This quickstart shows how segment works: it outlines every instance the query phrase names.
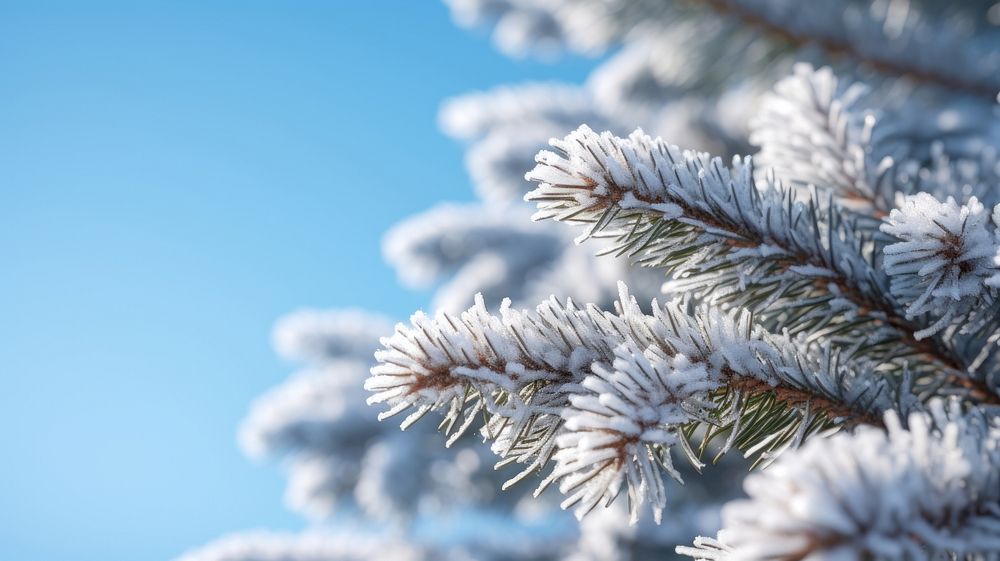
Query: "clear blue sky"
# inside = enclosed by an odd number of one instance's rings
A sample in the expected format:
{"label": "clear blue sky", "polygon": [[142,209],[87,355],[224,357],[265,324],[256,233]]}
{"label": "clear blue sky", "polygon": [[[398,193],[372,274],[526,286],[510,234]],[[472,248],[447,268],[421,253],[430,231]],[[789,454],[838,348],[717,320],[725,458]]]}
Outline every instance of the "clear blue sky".
{"label": "clear blue sky", "polygon": [[0,559],[7,561],[161,561],[227,532],[255,528],[296,529],[302,522],[281,507],[282,476],[275,465],[254,465],[240,455],[233,434],[251,399],[287,376],[290,367],[273,358],[268,340],[271,323],[282,313],[304,306],[369,308],[400,318],[426,302],[427,295],[403,291],[380,258],[379,237],[394,222],[443,200],[471,200],[472,192],[461,161],[462,149],[436,131],[436,109],[447,96],[504,83],[553,78],[582,81],[591,63],[562,60],[557,66],[509,60],[495,52],[485,36],[454,28],[443,5],[430,1],[64,1],[0,1],[0,445]]}

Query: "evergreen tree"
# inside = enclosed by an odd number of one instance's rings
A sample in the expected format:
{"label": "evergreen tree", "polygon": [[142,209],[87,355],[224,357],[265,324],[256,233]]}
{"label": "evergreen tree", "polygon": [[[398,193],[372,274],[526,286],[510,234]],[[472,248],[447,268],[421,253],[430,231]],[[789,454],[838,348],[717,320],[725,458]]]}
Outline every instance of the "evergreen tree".
{"label": "evergreen tree", "polygon": [[[251,534],[229,537],[187,555],[186,561],[441,559],[645,560],[688,556],[699,560],[1000,559],[1000,159],[1000,5],[991,1],[591,0],[449,0],[458,24],[491,27],[498,47],[512,56],[607,55],[584,85],[528,84],[468,95],[445,103],[440,120],[446,133],[468,144],[467,164],[482,203],[435,208],[396,227],[385,239],[384,254],[406,284],[438,287],[431,316],[419,312],[393,331],[384,320],[355,312],[304,312],[281,321],[275,335],[278,351],[308,368],[256,404],[240,436],[250,455],[285,458],[290,480],[287,503],[315,520],[362,519],[361,529],[388,528],[377,542],[322,528],[299,535]],[[473,517],[481,531],[442,540],[432,534],[448,516]],[[377,421],[399,413],[406,432]],[[581,519],[578,527],[566,521],[557,504]]]}

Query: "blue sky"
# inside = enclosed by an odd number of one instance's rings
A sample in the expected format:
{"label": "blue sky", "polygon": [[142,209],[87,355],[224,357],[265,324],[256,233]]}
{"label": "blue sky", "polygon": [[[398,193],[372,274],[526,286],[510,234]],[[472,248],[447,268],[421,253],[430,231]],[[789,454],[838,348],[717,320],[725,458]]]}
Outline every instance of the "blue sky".
{"label": "blue sky", "polygon": [[455,28],[442,4],[429,1],[304,2],[187,0],[127,2],[0,1],[0,377],[0,558],[9,561],[125,561],[167,559],[229,531],[258,528],[296,529],[302,522],[281,507],[282,476],[275,465],[255,465],[239,454],[233,432],[251,400],[291,372],[269,350],[269,329],[276,316],[303,306],[368,308],[401,318],[426,303],[429,295],[405,291],[380,259],[379,237],[394,222],[443,200],[472,200],[472,192],[461,161],[463,150],[436,130],[436,111],[443,98],[492,85],[539,79],[583,80],[591,63],[565,59],[556,65],[510,60],[495,52],[485,36]]}

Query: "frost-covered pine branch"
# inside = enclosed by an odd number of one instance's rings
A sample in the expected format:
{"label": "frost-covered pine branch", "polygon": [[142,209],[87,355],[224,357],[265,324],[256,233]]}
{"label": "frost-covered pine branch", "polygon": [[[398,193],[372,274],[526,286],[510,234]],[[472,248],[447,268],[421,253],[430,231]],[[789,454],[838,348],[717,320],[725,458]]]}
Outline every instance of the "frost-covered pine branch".
{"label": "frost-covered pine branch", "polygon": [[[917,383],[938,386],[942,372],[959,386],[976,385],[963,374],[968,366],[942,339],[922,338],[929,326],[909,320],[891,293],[887,275],[876,266],[876,246],[833,205],[822,205],[814,198],[800,200],[771,175],[755,181],[750,158],[735,158],[731,167],[705,154],[685,151],[637,131],[627,138],[595,133],[584,125],[563,139],[551,141],[558,152],[541,151],[537,166],[526,176],[540,185],[525,198],[538,204],[536,219],[552,219],[585,224],[588,236],[610,237],[618,241],[617,254],[628,254],[641,264],[666,269],[671,275],[670,290],[692,294],[707,301],[750,309],[764,322],[830,342],[844,349],[849,356],[859,355],[878,362],[929,373]],[[976,394],[995,401],[995,391],[981,387]]]}
{"label": "frost-covered pine branch", "polygon": [[891,204],[895,193],[885,171],[894,163],[888,155],[876,162],[872,138],[877,116],[866,108],[865,101],[871,90],[862,83],[839,80],[828,66],[817,71],[804,63],[795,66],[793,75],[777,82],[772,93],[764,96],[760,111],[752,126],[750,141],[760,148],[755,160],[761,180],[766,181],[765,173],[772,172],[787,185],[807,194],[814,188],[826,189],[843,206],[871,213],[885,212]]}
{"label": "frost-covered pine branch", "polygon": [[996,234],[992,231],[990,214],[974,196],[964,205],[958,205],[952,197],[943,202],[926,193],[919,193],[905,199],[901,208],[893,210],[881,230],[900,240],[884,248],[884,266],[892,281],[892,292],[907,305],[906,314],[911,317],[929,314],[937,320],[917,336],[932,334],[953,322],[956,316],[966,316],[980,306],[991,307],[995,294],[993,288],[1000,283],[996,260],[998,253]]}
{"label": "frost-covered pine branch", "polygon": [[[507,559],[554,560],[578,538],[544,507],[551,500],[530,498],[530,489],[493,496],[509,473],[493,470],[493,454],[470,437],[447,449],[440,445],[434,425],[424,424],[404,434],[391,425],[378,422],[376,410],[365,405],[364,379],[368,376],[379,335],[391,329],[391,323],[380,316],[355,310],[302,310],[280,319],[273,332],[274,347],[283,357],[303,364],[305,368],[256,400],[240,429],[239,442],[251,458],[280,460],[289,477],[284,500],[290,509],[305,516],[313,527],[299,534],[237,533],[189,553],[183,560],[240,561],[287,559],[291,561],[347,561],[355,559],[483,560],[498,561]],[[449,515],[469,519],[507,518],[506,531],[516,530],[523,538],[516,553],[499,545],[499,534],[487,526],[477,532],[439,530],[437,538],[419,535],[415,528],[433,519],[447,520]],[[517,514],[525,498],[541,510],[531,518]],[[332,527],[341,527],[348,521],[357,528],[351,532],[331,531]]]}
{"label": "frost-covered pine branch", "polygon": [[[653,315],[645,315],[623,287],[617,314],[550,298],[531,313],[503,305],[498,316],[490,314],[481,301],[458,317],[441,312],[434,318],[416,313],[410,327],[399,325],[394,336],[385,338],[366,388],[375,393],[368,402],[387,404],[386,417],[410,410],[402,425],[405,429],[432,410],[444,413],[443,427],[457,439],[486,412],[488,420],[480,429],[503,461],[528,465],[510,484],[537,470],[553,459],[556,466],[540,487],[557,480],[567,497],[563,506],[577,505],[578,516],[614,499],[626,487],[633,518],[646,502],[658,518],[666,500],[661,474],[679,477],[671,462],[671,449],[680,450],[694,465],[702,465],[689,441],[690,428],[700,422],[727,428],[727,444],[763,454],[796,444],[811,433],[848,424],[877,421],[883,411],[909,401],[864,364],[839,363],[835,354],[821,353],[800,341],[768,333],[753,325],[748,314],[728,314],[707,306],[688,311],[681,302],[653,306]],[[761,423],[773,430],[763,433]]]}
{"label": "frost-covered pine branch", "polygon": [[379,335],[390,329],[391,323],[381,317],[358,311],[326,311],[306,310],[291,314],[277,323],[273,337],[276,349],[285,357],[305,363],[306,368],[256,400],[240,429],[240,445],[250,457],[258,459],[282,459],[289,478],[284,501],[291,509],[319,522],[340,512],[357,509],[373,520],[406,523],[430,505],[475,504],[483,489],[499,483],[499,475],[487,482],[475,478],[491,474],[466,467],[483,462],[476,449],[465,446],[448,451],[435,447],[421,447],[422,439],[433,438],[434,430],[417,431],[404,441],[394,430],[378,422],[376,413],[364,405],[363,379],[367,376]]}
{"label": "frost-covered pine branch", "polygon": [[956,404],[946,405],[939,400],[932,403],[930,413],[915,413],[901,419],[894,411],[886,414],[886,430],[868,427],[808,443],[802,448],[783,456],[766,471],[749,476],[744,483],[749,499],[731,502],[723,510],[723,528],[717,539],[699,538],[694,547],[679,547],[677,551],[704,561],[788,561],[806,559],[878,559],[899,561],[918,559],[996,559],[1000,551],[1000,424],[979,412],[963,414]]}

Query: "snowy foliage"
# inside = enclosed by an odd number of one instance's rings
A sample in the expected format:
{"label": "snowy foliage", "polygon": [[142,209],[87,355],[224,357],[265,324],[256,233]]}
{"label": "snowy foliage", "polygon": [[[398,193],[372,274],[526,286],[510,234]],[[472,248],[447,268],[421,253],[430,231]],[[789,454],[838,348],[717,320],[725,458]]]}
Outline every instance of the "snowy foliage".
{"label": "snowy foliage", "polygon": [[[731,167],[705,154],[685,151],[637,131],[625,139],[583,127],[552,143],[558,152],[540,151],[537,165],[527,176],[540,185],[525,198],[538,204],[536,219],[552,218],[587,225],[587,236],[610,237],[617,241],[617,254],[627,254],[641,264],[665,270],[672,275],[666,289],[718,304],[736,305],[753,311],[763,323],[794,332],[808,332],[814,337],[830,334],[830,342],[851,356],[862,355],[885,366],[918,371],[917,388],[937,386],[942,376],[964,379],[969,365],[951,347],[956,343],[940,339],[922,340],[935,331],[925,317],[913,319],[891,293],[888,275],[874,262],[881,256],[870,231],[860,230],[835,205],[824,208],[816,198],[799,199],[770,174],[755,180],[750,158],[735,158]],[[859,340],[880,344],[859,346]]]}
{"label": "snowy foliage", "polygon": [[273,329],[272,340],[275,351],[284,358],[292,361],[314,363],[342,360],[352,360],[366,362],[371,361],[371,348],[391,324],[386,318],[359,310],[300,310],[281,318]]}
{"label": "snowy foliage", "polygon": [[[708,408],[696,402],[715,386],[704,363],[694,362],[683,355],[666,356],[651,347],[644,351],[624,342],[614,350],[614,361],[609,369],[598,362],[592,365],[593,375],[585,378],[582,384],[587,393],[571,396],[564,411],[565,433],[558,437],[554,476],[564,475],[561,491],[570,495],[564,505],[580,504],[580,514],[618,495],[624,479],[627,484],[630,504],[640,506],[648,493],[658,522],[666,502],[664,486],[656,465],[656,456],[647,449],[658,447],[668,448],[679,443],[680,438],[675,432],[665,428],[682,425],[690,419],[690,407]],[[662,456],[661,462],[673,477],[680,479],[667,456]],[[633,509],[632,518],[637,519],[638,512]]]}
{"label": "snowy foliage", "polygon": [[[431,425],[422,426],[412,434],[402,435],[390,425],[378,422],[377,412],[364,404],[367,396],[363,386],[377,345],[378,331],[388,331],[390,325],[380,317],[353,312],[331,311],[298,312],[278,322],[273,338],[280,349],[322,349],[325,353],[308,353],[308,367],[257,400],[240,430],[240,444],[251,458],[282,458],[290,478],[285,500],[290,508],[319,521],[346,510],[358,509],[372,520],[406,522],[423,512],[437,512],[478,505],[509,508],[518,496],[508,496],[509,501],[494,501],[491,490],[503,480],[503,474],[492,471],[489,452],[468,439],[447,450],[433,444],[437,430]],[[367,342],[367,351],[352,357]]]}
{"label": "snowy foliage", "polygon": [[[531,492],[530,486],[510,491],[497,500],[492,494],[511,473],[494,470],[493,453],[470,438],[461,439],[448,450],[439,445],[434,424],[422,424],[405,433],[377,420],[377,411],[366,406],[363,386],[380,333],[391,330],[391,324],[379,316],[352,310],[301,310],[279,320],[273,334],[275,348],[289,358],[305,362],[306,368],[257,400],[240,430],[240,443],[246,453],[256,459],[282,459],[289,478],[285,498],[288,507],[306,516],[317,528],[301,534],[244,533],[231,535],[188,554],[183,560],[229,561],[274,560],[435,559],[461,561],[519,559],[559,560],[565,554],[589,554],[594,540],[617,551],[631,542],[614,537],[624,532],[632,536],[626,520],[608,522],[577,545],[577,534],[546,509],[547,502],[532,499],[542,510],[533,512],[519,498]],[[491,530],[447,538],[438,527],[430,538],[418,534],[424,518],[445,517],[507,517],[507,527],[523,535],[522,548],[514,552]],[[342,525],[344,516],[362,514],[371,526],[392,529],[388,538],[375,540],[328,531],[328,524]],[[712,518],[707,523],[686,525],[680,539],[717,529]],[[657,551],[668,551],[676,540],[659,543]],[[357,532],[372,532],[362,525]],[[387,540],[388,545],[380,549],[378,543]]]}
{"label": "snowy foliage", "polygon": [[989,229],[990,214],[974,196],[964,205],[959,206],[951,196],[943,203],[926,193],[919,193],[905,199],[901,208],[893,210],[881,230],[901,240],[884,248],[886,270],[892,277],[892,291],[907,307],[906,313],[910,316],[930,313],[940,318],[932,326],[918,333],[917,337],[933,334],[953,320],[956,315],[966,314],[990,292],[986,285],[997,272],[994,261],[998,252],[994,235]]}
{"label": "snowy foliage", "polygon": [[794,75],[779,81],[774,88],[774,93],[764,97],[759,115],[755,119],[750,141],[760,148],[755,161],[761,169],[773,169],[773,173],[786,184],[805,191],[817,187],[828,190],[845,206],[858,206],[870,212],[872,206],[882,211],[889,205],[893,192],[884,193],[884,168],[893,162],[888,156],[880,163],[871,161],[873,148],[871,138],[876,120],[874,115],[865,111],[862,107],[870,88],[860,83],[846,83],[835,76],[829,67],[815,71],[810,65],[800,64],[794,68]]}
{"label": "snowy foliage", "polygon": [[1000,425],[976,412],[963,416],[957,407],[934,401],[929,413],[913,413],[903,426],[895,412],[886,414],[886,430],[869,427],[821,441],[812,441],[798,451],[788,454],[766,471],[747,477],[745,486],[749,499],[731,502],[723,510],[724,527],[717,540],[700,538],[696,548],[678,548],[697,559],[727,561],[818,559],[876,559],[894,560],[958,558],[963,559],[995,559],[1000,549]]}
{"label": "snowy foliage", "polygon": [[[812,462],[859,439],[875,439],[856,461],[906,439],[894,419],[904,417],[925,442],[940,436],[926,419],[944,414],[925,404],[933,395],[956,395],[955,408],[992,407],[999,402],[995,353],[969,350],[993,345],[999,332],[993,305],[996,229],[980,200],[995,202],[997,124],[989,101],[977,96],[994,87],[995,75],[970,71],[979,40],[995,45],[994,31],[979,28],[976,41],[947,40],[977,8],[909,5],[839,13],[840,3],[807,10],[776,2],[706,2],[728,13],[724,24],[741,28],[728,43],[705,31],[715,24],[663,2],[662,9],[643,7],[647,21],[628,20],[640,2],[604,3],[497,3],[465,21],[495,19],[501,28],[515,26],[526,10],[547,22],[547,41],[587,52],[623,40],[627,46],[600,69],[564,113],[529,94],[521,107],[553,115],[552,124],[591,105],[609,132],[595,133],[588,121],[540,152],[526,178],[538,185],[524,197],[538,207],[534,219],[579,223],[586,228],[578,240],[598,239],[597,250],[667,274],[668,303],[645,315],[625,292],[613,313],[556,299],[544,300],[532,314],[503,303],[498,316],[490,314],[483,298],[463,314],[418,315],[386,340],[367,386],[390,415],[408,411],[403,427],[436,410],[453,439],[475,426],[505,463],[527,464],[516,480],[553,465],[540,487],[556,482],[579,516],[626,494],[630,521],[637,522],[644,506],[659,520],[667,503],[666,475],[679,480],[671,452],[701,469],[704,445],[723,435],[718,453],[737,447],[769,467],[755,479],[778,491],[774,501],[790,497],[773,480],[796,486],[786,467],[815,450]],[[966,550],[946,542],[940,514],[927,527],[939,540],[910,538],[916,526],[873,534],[864,545],[842,543],[799,526],[778,537],[755,526],[734,547],[725,541],[735,530],[699,542],[706,558],[802,558],[829,545],[832,555],[982,554],[990,541],[973,531]],[[806,37],[827,54],[871,61],[866,71],[841,78],[833,68],[798,64],[763,97],[752,73],[713,78],[705,68],[715,61],[740,59],[740,41],[749,25],[765,29],[805,50]],[[699,144],[741,149],[740,130],[761,150],[755,158],[734,156],[730,165],[703,152],[684,150],[638,130],[625,137],[615,136],[631,118]],[[510,97],[491,112],[470,102],[465,123],[518,122]],[[760,109],[747,130],[719,118],[746,115],[754,104]],[[914,58],[919,42],[932,37],[944,51]],[[825,493],[845,464],[829,463],[830,475],[815,485]],[[739,89],[750,94],[739,109],[722,109]],[[761,524],[756,503],[744,508],[745,524]],[[466,126],[462,137],[483,137],[490,126]],[[682,60],[669,50],[682,42],[692,47]],[[522,156],[525,143],[493,152]],[[454,3],[468,14],[487,2]],[[765,520],[785,531],[787,514]],[[581,43],[586,26],[602,39]],[[883,79],[896,73],[923,85]],[[820,505],[816,517],[833,516],[833,507]],[[876,25],[893,32],[873,41]],[[966,90],[952,98],[940,86]],[[871,514],[899,522],[900,514]],[[957,447],[972,455],[967,438]]]}
{"label": "snowy foliage", "polygon": [[[864,246],[836,213],[818,214],[816,205],[793,200],[792,193],[770,179],[755,182],[750,158],[734,158],[732,168],[705,154],[685,151],[637,131],[624,139],[583,126],[563,139],[552,143],[559,152],[540,152],[537,165],[527,176],[540,185],[525,198],[538,203],[537,219],[551,218],[586,224],[588,234],[616,238],[619,253],[628,253],[642,263],[672,272],[671,291],[689,291],[708,301],[745,306],[764,316],[790,308],[802,308],[782,327],[792,330],[841,329],[864,321],[881,322],[894,310],[887,298],[886,279],[870,263]],[[879,329],[868,329],[868,337],[899,338],[890,323]],[[827,230],[837,231],[838,236],[825,236]]]}
{"label": "snowy foliage", "polygon": [[273,338],[276,349],[289,358],[306,361],[310,367],[258,399],[240,428],[240,443],[246,453],[254,458],[285,457],[290,479],[285,501],[292,509],[316,518],[328,517],[340,501],[351,494],[372,435],[381,433],[376,420],[360,404],[359,386],[367,371],[371,353],[380,333],[390,324],[383,318],[356,311],[300,311],[283,318],[275,327]]}
{"label": "snowy foliage", "polygon": [[682,430],[702,422],[730,425],[727,448],[758,429],[750,412],[760,413],[750,402],[767,403],[783,415],[784,436],[760,444],[758,452],[771,452],[795,445],[811,432],[875,417],[894,405],[897,390],[862,364],[842,364],[809,345],[751,327],[749,315],[731,315],[707,306],[689,312],[677,302],[662,307],[654,302],[652,315],[645,315],[623,286],[617,314],[550,298],[531,313],[502,306],[499,315],[490,314],[481,300],[458,317],[442,312],[433,319],[419,312],[412,317],[412,327],[398,326],[394,336],[385,338],[366,388],[375,393],[368,402],[387,404],[383,419],[410,409],[401,426],[406,429],[430,411],[443,412],[445,430],[456,440],[486,413],[488,421],[478,429],[504,460],[528,465],[510,484],[536,471],[554,457],[556,467],[540,487],[561,479],[560,490],[569,495],[563,506],[577,505],[581,516],[603,501],[611,502],[626,483],[634,520],[646,499],[657,518],[665,505],[662,473],[679,478],[669,455],[675,448],[695,466],[702,465]]}

